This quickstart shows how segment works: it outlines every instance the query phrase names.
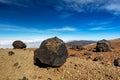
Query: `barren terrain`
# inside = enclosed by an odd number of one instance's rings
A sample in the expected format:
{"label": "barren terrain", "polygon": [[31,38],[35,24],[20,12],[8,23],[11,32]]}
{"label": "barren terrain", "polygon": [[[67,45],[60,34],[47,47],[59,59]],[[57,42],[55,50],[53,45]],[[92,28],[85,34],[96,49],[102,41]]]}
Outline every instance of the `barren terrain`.
{"label": "barren terrain", "polygon": [[[72,50],[68,48],[69,55],[74,54],[74,56],[69,56],[65,64],[62,66],[58,68],[50,68],[52,67],[41,68],[33,64],[33,60],[34,50],[36,49],[0,49],[0,80],[120,80],[120,67],[118,67],[114,66],[113,62],[116,58],[120,57],[120,39],[115,39],[117,40],[111,40],[111,44],[113,48],[113,52],[103,52],[105,53],[99,52],[93,52],[94,49],[96,44],[84,46],[87,49],[78,51],[76,50]],[[96,62],[92,60],[97,56],[101,56],[103,57],[103,61],[99,62],[99,61]],[[8,54],[9,51],[12,51],[16,54],[14,54],[10,56]],[[88,56],[83,54],[86,52],[88,52],[92,54]]]}

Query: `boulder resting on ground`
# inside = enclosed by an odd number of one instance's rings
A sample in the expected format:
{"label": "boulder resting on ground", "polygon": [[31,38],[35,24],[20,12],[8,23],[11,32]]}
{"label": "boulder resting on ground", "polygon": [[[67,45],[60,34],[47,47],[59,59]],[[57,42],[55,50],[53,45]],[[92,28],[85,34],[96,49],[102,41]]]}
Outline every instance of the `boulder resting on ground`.
{"label": "boulder resting on ground", "polygon": [[15,40],[17,41],[14,41],[12,45],[13,45],[14,49],[23,49],[27,47],[25,43],[19,40]]}
{"label": "boulder resting on ground", "polygon": [[99,41],[98,40],[96,47],[96,52],[111,52],[112,50],[110,42],[104,39]]}
{"label": "boulder resting on ground", "polygon": [[68,56],[67,48],[66,47],[64,42],[60,39],[56,37],[52,37],[54,38],[50,38],[48,39],[43,41],[38,49],[34,51],[34,64],[37,64],[38,63],[38,59],[42,65],[43,64],[52,66],[57,67],[63,65],[65,63]]}

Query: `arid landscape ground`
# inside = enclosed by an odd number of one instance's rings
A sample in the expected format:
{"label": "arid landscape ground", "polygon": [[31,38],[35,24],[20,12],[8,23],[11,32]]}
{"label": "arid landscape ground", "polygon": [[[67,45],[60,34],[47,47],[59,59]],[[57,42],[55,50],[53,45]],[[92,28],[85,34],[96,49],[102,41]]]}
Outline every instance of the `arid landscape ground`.
{"label": "arid landscape ground", "polygon": [[[85,46],[85,50],[73,50],[68,48],[69,57],[67,59],[66,63],[60,67],[54,68],[51,67],[41,68],[33,64],[34,48],[20,49],[0,49],[0,80],[120,80],[120,67],[116,67],[113,63],[116,58],[120,57],[120,39],[110,40],[113,51],[111,52],[93,52],[94,48],[95,48],[96,44],[89,45]],[[93,61],[93,59],[97,56],[102,56],[104,60],[100,61]],[[10,55],[12,56],[8,55],[9,50],[10,51],[12,51],[16,54]],[[86,52],[88,52],[92,55],[85,55]]]}

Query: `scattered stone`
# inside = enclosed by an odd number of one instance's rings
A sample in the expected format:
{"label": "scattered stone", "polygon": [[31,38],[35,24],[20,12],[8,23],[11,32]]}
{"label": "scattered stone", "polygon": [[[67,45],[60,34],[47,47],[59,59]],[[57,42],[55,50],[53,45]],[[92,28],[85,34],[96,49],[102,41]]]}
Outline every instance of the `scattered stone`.
{"label": "scattered stone", "polygon": [[21,66],[18,66],[18,68],[21,68]]}
{"label": "scattered stone", "polygon": [[76,63],[74,66],[74,69],[78,70],[76,69],[78,69],[78,65]]}
{"label": "scattered stone", "polygon": [[85,48],[83,46],[79,45],[71,45],[73,46],[69,49],[76,50],[84,50]]}
{"label": "scattered stone", "polygon": [[63,68],[57,68],[58,73],[59,72],[62,72],[63,70]]}
{"label": "scattered stone", "polygon": [[86,48],[82,47],[84,46],[78,45],[76,47],[77,50],[84,50]]}
{"label": "scattered stone", "polygon": [[15,53],[13,51],[9,51],[8,54],[10,56],[14,55]]}
{"label": "scattered stone", "polygon": [[103,59],[103,57],[102,56],[98,56],[94,58],[93,61],[102,61]]}
{"label": "scattered stone", "polygon": [[50,78],[46,79],[49,80],[53,80]]}
{"label": "scattered stone", "polygon": [[115,66],[119,66],[120,68],[120,58],[118,58],[114,60],[114,64]]}
{"label": "scattered stone", "polygon": [[24,76],[22,79],[17,79],[20,80],[27,80],[29,79]]}
{"label": "scattered stone", "polygon": [[83,54],[89,57],[90,55],[91,57],[91,52],[88,52],[88,51]]}
{"label": "scattered stone", "polygon": [[76,50],[76,45],[71,45],[73,46],[69,49]]}
{"label": "scattered stone", "polygon": [[19,63],[17,61],[13,66],[15,67],[19,65]]}
{"label": "scattered stone", "polygon": [[39,75],[38,79],[42,79],[44,77],[40,76]]}
{"label": "scattered stone", "polygon": [[50,38],[46,40],[44,40],[41,44],[39,49],[35,50],[34,55],[34,64],[38,65],[38,61],[41,63],[39,64],[44,64],[45,66],[49,66],[58,67],[64,64],[65,63],[68,56],[67,48],[66,47],[64,42],[60,39],[56,37],[52,38]]}
{"label": "scattered stone", "polygon": [[22,80],[27,80],[29,79],[25,77],[24,76]]}
{"label": "scattered stone", "polygon": [[26,44],[19,40],[15,41],[14,41],[12,45],[13,45],[14,49],[23,49],[27,47]]}
{"label": "scattered stone", "polygon": [[75,54],[70,54],[69,57],[77,57],[77,55]]}
{"label": "scattered stone", "polygon": [[105,78],[106,77],[110,80],[114,79],[113,78],[113,76],[111,75],[105,74]]}
{"label": "scattered stone", "polygon": [[96,48],[96,52],[111,52],[112,50],[110,42],[104,39],[99,41],[98,40]]}
{"label": "scattered stone", "polygon": [[47,70],[50,70],[51,68],[52,67],[47,67]]}

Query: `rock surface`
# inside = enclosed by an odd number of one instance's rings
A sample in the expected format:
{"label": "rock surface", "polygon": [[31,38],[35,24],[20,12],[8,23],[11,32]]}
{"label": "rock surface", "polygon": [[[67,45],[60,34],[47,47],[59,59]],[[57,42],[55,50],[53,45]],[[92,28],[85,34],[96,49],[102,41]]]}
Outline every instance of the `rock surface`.
{"label": "rock surface", "polygon": [[12,45],[13,45],[14,49],[23,49],[27,47],[25,43],[19,40],[15,41],[14,41]]}
{"label": "rock surface", "polygon": [[46,40],[45,40],[41,43],[40,48],[35,51],[34,54],[34,64],[38,64],[37,63],[39,59],[40,63],[52,66],[59,66],[63,65],[66,61],[66,59],[68,56],[67,48],[66,47],[64,42],[60,39],[56,37],[52,38],[50,38]]}
{"label": "rock surface", "polygon": [[112,50],[111,45],[109,41],[103,39],[103,40],[98,41],[97,44],[96,48],[96,52],[111,52]]}

